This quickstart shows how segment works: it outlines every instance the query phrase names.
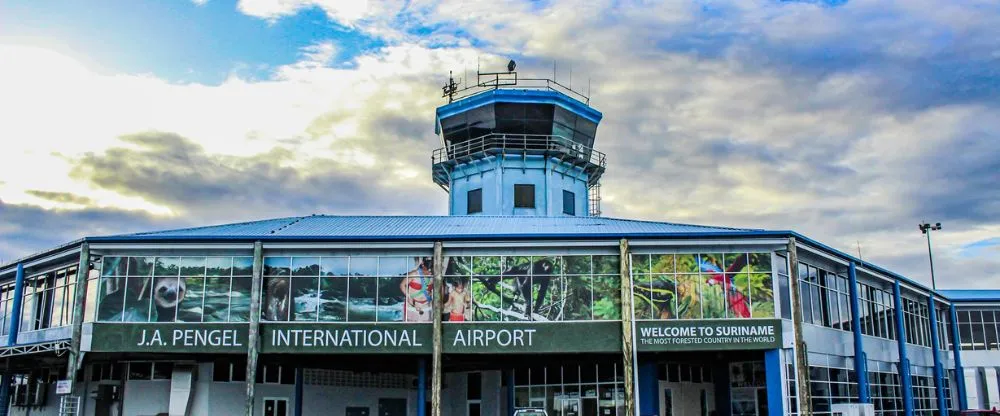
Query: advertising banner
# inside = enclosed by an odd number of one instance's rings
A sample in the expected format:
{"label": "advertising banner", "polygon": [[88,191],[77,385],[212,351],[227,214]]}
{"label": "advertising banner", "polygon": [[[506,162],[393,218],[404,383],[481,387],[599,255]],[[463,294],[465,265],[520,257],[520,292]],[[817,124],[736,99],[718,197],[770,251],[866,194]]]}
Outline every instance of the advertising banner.
{"label": "advertising banner", "polygon": [[781,343],[780,319],[741,319],[739,320],[702,320],[640,321],[636,322],[637,349],[641,352],[670,351],[728,350],[770,349],[779,348]]}

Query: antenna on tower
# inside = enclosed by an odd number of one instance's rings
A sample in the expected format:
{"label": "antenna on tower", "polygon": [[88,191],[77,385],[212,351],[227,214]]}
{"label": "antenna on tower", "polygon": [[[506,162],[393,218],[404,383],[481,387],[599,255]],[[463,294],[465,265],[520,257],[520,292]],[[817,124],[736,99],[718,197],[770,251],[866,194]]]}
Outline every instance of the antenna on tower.
{"label": "antenna on tower", "polygon": [[450,104],[454,101],[454,97],[458,90],[458,85],[453,78],[452,71],[449,71],[449,75],[448,82],[442,87],[443,93],[442,97],[448,98]]}
{"label": "antenna on tower", "polygon": [[864,263],[862,255],[862,251],[861,247],[860,240],[857,240],[857,243],[858,257],[862,264],[863,265]]}

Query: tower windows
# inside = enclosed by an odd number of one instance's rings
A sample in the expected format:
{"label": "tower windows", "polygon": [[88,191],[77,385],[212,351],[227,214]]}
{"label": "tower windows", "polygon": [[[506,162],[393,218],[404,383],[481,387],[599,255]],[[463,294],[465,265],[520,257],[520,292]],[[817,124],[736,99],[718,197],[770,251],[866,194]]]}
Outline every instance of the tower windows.
{"label": "tower windows", "polygon": [[571,216],[575,216],[575,193],[567,190],[563,190],[563,213]]}
{"label": "tower windows", "polygon": [[514,208],[535,208],[535,186],[531,184],[514,184]]}
{"label": "tower windows", "polygon": [[482,188],[472,190],[468,191],[467,196],[467,214],[481,213],[483,209],[482,206]]}

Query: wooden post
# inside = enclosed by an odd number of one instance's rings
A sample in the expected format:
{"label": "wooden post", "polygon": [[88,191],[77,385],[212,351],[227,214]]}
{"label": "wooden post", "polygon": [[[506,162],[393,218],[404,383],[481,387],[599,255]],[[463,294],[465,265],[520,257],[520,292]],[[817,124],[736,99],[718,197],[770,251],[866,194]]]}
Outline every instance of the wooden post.
{"label": "wooden post", "polygon": [[812,411],[810,385],[806,345],[803,340],[802,329],[802,310],[798,272],[797,250],[795,237],[790,237],[787,246],[789,266],[790,293],[792,308],[792,316],[794,335],[795,367],[797,383],[798,409],[800,416],[812,416]]}
{"label": "wooden post", "polygon": [[263,251],[262,242],[258,241],[254,243],[251,296],[250,305],[250,322],[248,334],[248,351],[246,373],[247,386],[246,391],[246,401],[245,408],[247,416],[255,416],[254,410],[255,402],[255,383],[260,342],[259,332],[261,297],[263,282]]}
{"label": "wooden post", "polygon": [[87,280],[89,276],[90,266],[90,259],[89,242],[81,243],[79,263],[77,271],[76,282],[76,289],[74,301],[73,324],[67,370],[66,379],[71,380],[72,390],[76,394],[76,375],[82,363],[81,347],[82,327],[84,319],[85,307],[87,291]]}
{"label": "wooden post", "polygon": [[432,295],[433,331],[432,385],[431,399],[432,405],[432,416],[441,416],[441,404],[442,368],[442,347],[443,327],[442,322],[443,300],[443,274],[445,266],[443,258],[442,242],[434,242],[433,265],[433,290]]}
{"label": "wooden post", "polygon": [[632,416],[636,415],[635,384],[635,358],[633,326],[634,309],[632,304],[633,296],[630,262],[629,244],[627,239],[620,239],[620,246],[621,311],[622,333],[622,358],[624,373],[625,415]]}

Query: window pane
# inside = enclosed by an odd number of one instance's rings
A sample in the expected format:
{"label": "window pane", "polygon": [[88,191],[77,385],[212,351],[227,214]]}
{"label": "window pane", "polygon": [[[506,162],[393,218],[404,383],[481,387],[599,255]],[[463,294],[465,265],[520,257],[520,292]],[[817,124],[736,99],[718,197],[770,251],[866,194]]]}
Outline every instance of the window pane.
{"label": "window pane", "polygon": [[575,216],[576,211],[576,207],[575,194],[572,192],[563,189],[563,213],[568,215]]}
{"label": "window pane", "polygon": [[231,293],[229,319],[230,322],[248,322],[250,313],[250,295],[252,283],[252,277],[233,277]]}
{"label": "window pane", "polygon": [[171,379],[172,372],[173,368],[173,363],[169,362],[155,362],[153,368],[153,380],[167,380]]}
{"label": "window pane", "polygon": [[152,376],[152,362],[133,362],[128,365],[129,370],[128,375],[128,380],[150,380]]}
{"label": "window pane", "polygon": [[[296,321],[315,321],[317,318],[317,311],[319,304],[319,277],[315,276],[308,276],[306,277],[295,277],[291,278],[291,297],[293,308],[292,319]],[[314,264],[304,268],[295,269],[301,272],[307,270],[311,270],[318,273],[319,264]]]}
{"label": "window pane", "polygon": [[514,208],[535,208],[535,189],[534,185],[528,184],[514,184]]}
{"label": "window pane", "polygon": [[[189,276],[180,278],[181,301],[177,313],[177,321],[184,322],[201,322],[203,310],[203,297],[205,293],[205,277],[201,276]],[[203,267],[201,273],[205,273]]]}
{"label": "window pane", "polygon": [[467,214],[473,214],[482,212],[482,188],[469,191],[467,195]]}
{"label": "window pane", "polygon": [[290,286],[289,277],[264,277],[264,283],[261,310],[262,319],[270,321],[286,321],[289,319],[290,305]]}
{"label": "window pane", "polygon": [[[229,318],[229,305],[230,299],[234,297],[230,287],[230,276],[223,277],[207,277],[205,280],[205,287],[203,320],[206,322],[226,322]],[[222,269],[216,269],[217,272]]]}

